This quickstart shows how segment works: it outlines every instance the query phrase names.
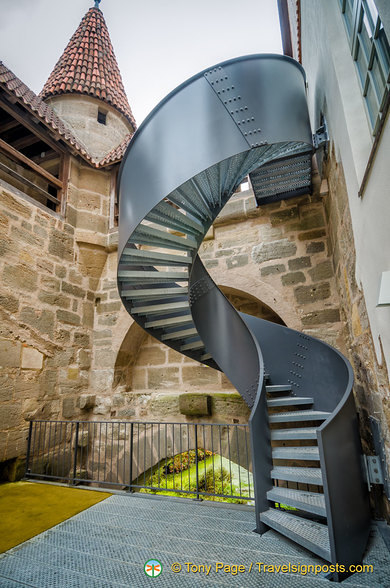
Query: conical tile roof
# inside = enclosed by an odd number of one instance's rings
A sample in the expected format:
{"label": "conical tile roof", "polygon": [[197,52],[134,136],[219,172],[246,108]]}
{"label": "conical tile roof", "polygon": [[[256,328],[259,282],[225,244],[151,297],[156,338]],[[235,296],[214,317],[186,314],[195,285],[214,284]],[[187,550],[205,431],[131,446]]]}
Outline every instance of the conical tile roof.
{"label": "conical tile roof", "polygon": [[110,38],[107,26],[100,8],[93,7],[88,10],[57,63],[40,93],[40,97],[43,99],[56,95],[74,93],[85,94],[99,99],[113,106],[127,118],[135,130],[136,126],[124,88],[121,76]]}

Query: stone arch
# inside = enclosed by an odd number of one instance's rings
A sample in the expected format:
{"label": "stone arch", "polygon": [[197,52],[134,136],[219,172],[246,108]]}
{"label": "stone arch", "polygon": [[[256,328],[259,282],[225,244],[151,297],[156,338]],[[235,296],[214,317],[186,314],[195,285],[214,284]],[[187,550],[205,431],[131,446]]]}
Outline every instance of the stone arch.
{"label": "stone arch", "polygon": [[284,325],[290,328],[298,330],[302,330],[302,324],[296,306],[288,297],[282,287],[278,289],[263,281],[257,276],[254,277],[251,273],[243,273],[240,268],[229,269],[229,283],[225,282],[226,277],[223,273],[213,268],[210,271],[211,277],[223,292],[231,290],[244,293],[249,298],[257,300],[258,302],[267,307],[279,317]]}
{"label": "stone arch", "polygon": [[219,288],[238,311],[282,325],[286,325],[286,324],[280,315],[275,312],[272,307],[253,295],[233,287],[220,285]]}
{"label": "stone arch", "polygon": [[127,333],[122,338],[122,342],[117,353],[114,371],[113,387],[124,386],[128,387],[132,380],[133,367],[135,363],[140,348],[147,337],[147,333],[134,321],[127,330]]}
{"label": "stone arch", "polygon": [[[189,392],[208,394],[231,392],[235,390],[224,374],[201,364],[184,356],[155,339],[149,335],[143,337],[139,335],[136,341],[131,341],[131,333],[136,331],[129,331],[118,355],[118,365],[116,382],[126,384],[126,388],[138,394],[151,395],[161,394],[165,396],[172,395],[172,416],[175,409],[179,414],[178,395]],[[284,320],[268,304],[251,294],[230,286],[222,286],[221,289],[236,309],[260,318],[284,325]],[[125,362],[131,360],[131,365],[127,370]],[[156,405],[160,402],[156,400],[151,404]],[[163,399],[161,405],[164,412]]]}

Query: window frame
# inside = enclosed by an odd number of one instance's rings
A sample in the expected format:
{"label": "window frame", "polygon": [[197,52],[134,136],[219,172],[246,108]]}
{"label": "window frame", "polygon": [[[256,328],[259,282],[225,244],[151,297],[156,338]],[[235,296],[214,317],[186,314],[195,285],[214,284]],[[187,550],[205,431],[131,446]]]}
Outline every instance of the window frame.
{"label": "window frame", "polygon": [[[352,56],[357,72],[358,79],[364,99],[368,120],[373,136],[376,136],[381,125],[381,121],[386,112],[385,107],[390,89],[390,46],[376,7],[374,15],[369,3],[374,4],[373,0],[339,0],[340,6]],[[347,3],[352,10],[352,23],[348,21],[346,14]],[[380,35],[382,29],[385,41],[388,46],[388,52],[383,46]],[[368,40],[364,38],[364,27],[368,34]],[[363,59],[359,59],[359,52],[363,54]],[[373,68],[377,63],[377,75]],[[374,101],[375,107],[371,102]]]}

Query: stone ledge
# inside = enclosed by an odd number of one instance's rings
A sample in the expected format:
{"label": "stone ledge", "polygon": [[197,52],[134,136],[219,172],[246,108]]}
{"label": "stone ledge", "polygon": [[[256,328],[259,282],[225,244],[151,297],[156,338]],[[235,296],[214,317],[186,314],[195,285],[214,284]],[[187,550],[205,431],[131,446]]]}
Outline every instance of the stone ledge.
{"label": "stone ledge", "polygon": [[179,396],[179,405],[180,413],[187,416],[209,416],[211,413],[211,397],[206,394],[190,394],[186,393]]}

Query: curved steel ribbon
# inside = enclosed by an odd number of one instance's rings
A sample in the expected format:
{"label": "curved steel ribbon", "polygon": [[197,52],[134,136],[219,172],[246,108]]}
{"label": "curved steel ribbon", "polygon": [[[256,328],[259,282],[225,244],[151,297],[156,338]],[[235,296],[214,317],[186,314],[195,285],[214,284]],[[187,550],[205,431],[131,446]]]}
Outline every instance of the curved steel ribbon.
{"label": "curved steel ribbon", "polygon": [[[274,385],[287,385],[292,394],[313,400],[313,408],[326,415],[316,430],[329,538],[324,548],[316,548],[315,541],[304,540],[300,542],[329,561],[347,564],[360,562],[366,542],[369,522],[366,490],[361,474],[361,452],[352,393],[353,376],[349,363],[340,353],[321,342],[293,330],[246,315],[237,313],[210,278],[197,255],[199,247],[211,224],[244,178],[250,173],[264,170],[273,190],[265,197],[276,199],[281,192],[285,197],[304,184],[311,172],[312,138],[306,100],[304,70],[295,60],[279,55],[252,55],[225,62],[198,74],[173,91],[155,108],[136,133],[123,160],[118,184],[120,206],[118,288],[126,309],[147,332],[183,354],[225,372],[252,410],[250,422],[256,502],[256,528],[260,532],[276,525],[266,516],[272,503],[266,494],[272,489],[272,452],[264,373],[264,362]],[[279,529],[298,542],[299,534]],[[284,174],[273,173],[275,161]]]}

